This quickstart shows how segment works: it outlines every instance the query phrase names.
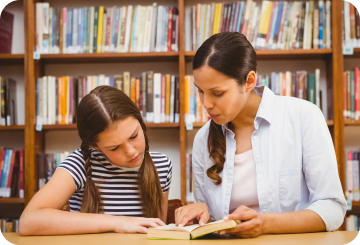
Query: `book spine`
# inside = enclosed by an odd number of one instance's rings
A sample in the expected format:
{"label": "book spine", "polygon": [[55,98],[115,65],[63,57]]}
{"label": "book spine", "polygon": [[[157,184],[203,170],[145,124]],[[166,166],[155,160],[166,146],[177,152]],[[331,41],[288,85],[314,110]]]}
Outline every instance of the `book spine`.
{"label": "book spine", "polygon": [[20,149],[19,152],[19,176],[19,196],[20,198],[24,198],[24,175],[23,158],[23,149]]}
{"label": "book spine", "polygon": [[161,121],[161,74],[159,73],[155,73],[153,74],[154,82],[154,89],[153,93],[154,97],[153,111],[154,115],[154,123],[160,123]]}
{"label": "book spine", "polygon": [[50,25],[49,27],[50,21],[49,19],[50,11],[49,3],[44,3],[42,4],[43,8],[43,23],[42,32],[43,36],[42,53],[47,54],[49,53],[50,43],[49,45],[50,33]]}
{"label": "book spine", "polygon": [[360,187],[359,178],[359,163],[358,152],[353,152],[353,161],[352,159],[353,165],[353,170],[354,188],[354,201],[358,201],[360,200],[359,185]]}
{"label": "book spine", "polygon": [[97,47],[98,40],[99,18],[99,7],[95,7],[94,14],[94,21],[93,38],[93,53],[97,53],[97,51],[98,45]]}
{"label": "book spine", "polygon": [[153,3],[152,8],[152,19],[151,32],[150,47],[150,51],[153,52],[155,51],[156,36],[156,32],[157,14],[158,16],[157,12],[158,8],[156,4],[157,3]]}
{"label": "book spine", "polygon": [[154,88],[155,90],[154,73],[152,72],[147,72],[147,80],[148,84],[147,91],[147,121],[150,122],[154,122],[154,107],[155,95]]}
{"label": "book spine", "polygon": [[147,83],[147,76],[146,72],[143,72],[142,75],[142,106],[142,114],[144,119],[148,118],[147,117]]}
{"label": "book spine", "polygon": [[353,192],[354,183],[353,178],[352,176],[354,175],[353,172],[353,161],[352,163],[353,152],[348,152],[347,159],[347,176],[346,181],[347,193],[346,191],[347,200],[352,201],[353,201],[354,197]]}
{"label": "book spine", "polygon": [[97,42],[97,48],[96,52],[99,53],[103,52],[103,48],[102,46],[103,40],[103,31],[105,31],[104,28],[104,7],[102,6],[101,5],[98,9],[98,25]]}
{"label": "book spine", "polygon": [[171,90],[170,99],[170,123],[174,123],[175,119],[175,77],[173,74],[171,77],[171,85],[170,92]]}
{"label": "book spine", "polygon": [[161,119],[160,119],[163,124],[166,120],[165,105],[166,107],[166,79],[165,75],[161,75]]}
{"label": "book spine", "polygon": [[347,118],[347,76],[346,72],[343,72],[343,89],[344,107],[343,114],[345,121]]}
{"label": "book spine", "polygon": [[171,75],[167,74],[165,76],[165,110],[165,122],[170,122],[170,115],[171,101],[170,103],[171,97]]}
{"label": "book spine", "polygon": [[171,8],[169,8],[168,13],[168,34],[167,39],[168,37],[167,47],[167,51],[172,51],[171,45],[172,43],[172,37],[173,27],[172,23],[173,17],[173,9]]}

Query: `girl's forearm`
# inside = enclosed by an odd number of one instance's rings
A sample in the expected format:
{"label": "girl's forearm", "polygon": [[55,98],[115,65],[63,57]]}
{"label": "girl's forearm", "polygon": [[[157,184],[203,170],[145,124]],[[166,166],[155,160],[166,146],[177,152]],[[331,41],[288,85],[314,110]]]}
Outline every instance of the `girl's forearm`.
{"label": "girl's forearm", "polygon": [[326,227],[324,222],[318,214],[311,210],[303,210],[299,211],[284,213],[260,213],[263,218],[263,226],[262,224],[263,229],[262,234],[280,233],[297,233],[312,232],[325,231]]}
{"label": "girl's forearm", "polygon": [[57,235],[70,234],[93,233],[97,233],[109,231],[113,231],[115,226],[116,218],[119,219],[119,217],[103,214],[97,214],[79,213],[69,212],[53,209],[40,209],[23,214],[20,219],[19,229],[21,235]]}

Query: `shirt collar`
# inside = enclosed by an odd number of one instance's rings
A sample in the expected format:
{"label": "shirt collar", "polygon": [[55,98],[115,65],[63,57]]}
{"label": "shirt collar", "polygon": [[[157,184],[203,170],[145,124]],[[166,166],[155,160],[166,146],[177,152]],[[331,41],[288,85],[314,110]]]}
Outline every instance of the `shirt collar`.
{"label": "shirt collar", "polygon": [[[258,95],[262,97],[257,113],[255,119],[256,122],[257,118],[261,118],[265,120],[270,124],[272,123],[274,109],[275,95],[267,86],[261,85],[263,86],[258,86],[254,87],[254,92]],[[222,129],[224,134],[225,134],[225,130],[232,132],[228,127],[228,123],[222,125]]]}

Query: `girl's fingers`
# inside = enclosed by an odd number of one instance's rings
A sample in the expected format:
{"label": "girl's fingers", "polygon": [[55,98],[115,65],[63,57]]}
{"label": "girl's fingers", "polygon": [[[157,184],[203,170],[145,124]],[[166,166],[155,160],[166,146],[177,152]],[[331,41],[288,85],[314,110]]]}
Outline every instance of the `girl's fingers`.
{"label": "girl's fingers", "polygon": [[142,233],[146,234],[147,232],[147,228],[143,227],[144,226],[140,226],[138,227],[136,232],[138,233]]}
{"label": "girl's fingers", "polygon": [[152,218],[151,220],[153,221],[160,226],[165,226],[166,225],[161,219],[157,218]]}
{"label": "girl's fingers", "polygon": [[160,226],[155,222],[150,220],[147,220],[143,222],[142,221],[141,225],[147,227],[156,228]]}

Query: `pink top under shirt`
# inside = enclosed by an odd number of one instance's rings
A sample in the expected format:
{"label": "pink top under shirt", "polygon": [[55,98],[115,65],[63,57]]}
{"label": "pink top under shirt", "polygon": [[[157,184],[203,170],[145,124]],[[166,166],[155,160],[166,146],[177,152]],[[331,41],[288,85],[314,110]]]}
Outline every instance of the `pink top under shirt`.
{"label": "pink top under shirt", "polygon": [[257,191],[256,168],[252,149],[248,151],[241,154],[235,155],[234,161],[233,184],[231,194],[229,211],[230,215],[236,209],[242,205],[244,205],[255,210],[255,211],[259,212],[259,204]]}

